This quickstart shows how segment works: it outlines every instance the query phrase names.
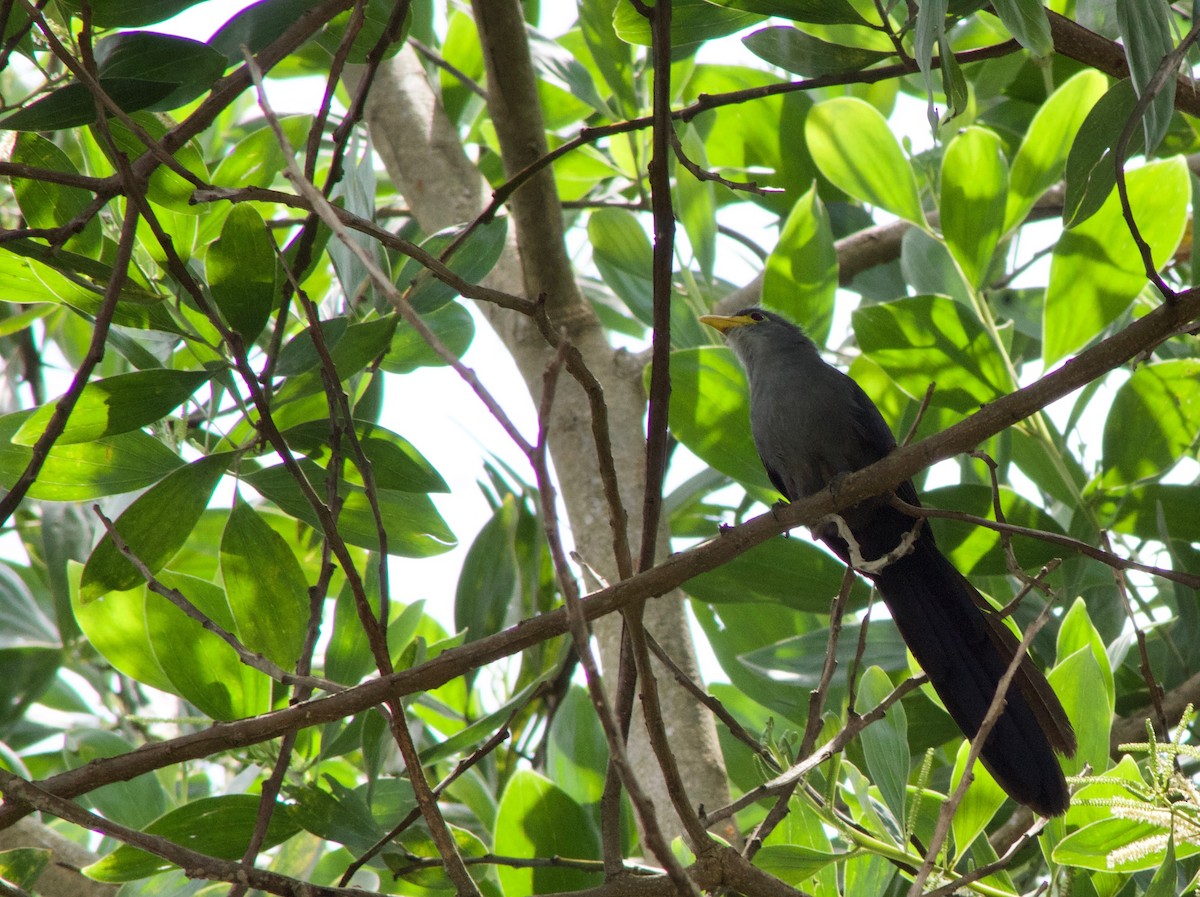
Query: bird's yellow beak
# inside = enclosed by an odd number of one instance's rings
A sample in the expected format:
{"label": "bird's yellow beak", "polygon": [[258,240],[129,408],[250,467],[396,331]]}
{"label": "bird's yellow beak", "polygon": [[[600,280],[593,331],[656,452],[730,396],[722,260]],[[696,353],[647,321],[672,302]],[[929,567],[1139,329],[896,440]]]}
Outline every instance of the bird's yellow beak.
{"label": "bird's yellow beak", "polygon": [[704,315],[699,318],[699,322],[711,326],[719,331],[723,334],[735,328],[755,323],[755,320],[748,315],[736,315],[732,316],[714,315]]}

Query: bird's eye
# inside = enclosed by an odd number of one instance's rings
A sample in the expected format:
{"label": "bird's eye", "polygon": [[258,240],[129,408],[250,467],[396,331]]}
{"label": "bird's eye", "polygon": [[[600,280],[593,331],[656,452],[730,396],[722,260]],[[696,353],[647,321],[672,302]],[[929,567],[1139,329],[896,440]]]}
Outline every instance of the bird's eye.
{"label": "bird's eye", "polygon": [[757,322],[761,322],[766,319],[764,314],[755,310],[748,315],[753,321]]}

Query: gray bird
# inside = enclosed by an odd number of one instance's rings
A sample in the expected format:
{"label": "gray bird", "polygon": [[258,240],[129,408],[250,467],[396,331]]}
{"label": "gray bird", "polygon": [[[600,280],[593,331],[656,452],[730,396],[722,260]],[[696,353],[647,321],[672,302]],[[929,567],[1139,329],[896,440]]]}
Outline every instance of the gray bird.
{"label": "gray bird", "polygon": [[[813,531],[834,553],[868,577],[875,584],[902,636],[954,720],[969,739],[976,735],[1019,643],[978,592],[941,553],[928,526],[916,526],[913,518],[880,497],[842,511],[846,532],[829,521]],[[822,359],[814,343],[795,325],[773,312],[750,306],[731,316],[705,315],[700,320],[720,331],[743,365],[749,379],[751,435],[771,481],[788,500],[797,500],[835,486],[839,478],[885,457],[897,444],[881,413],[857,383]],[[1025,655],[1006,697],[1006,705],[980,751],[980,760],[1009,795],[1045,817],[1064,813],[1069,803],[1066,781],[1054,751],[1073,756],[1077,743],[1070,722],[1048,682]],[[914,486],[906,480],[894,492],[909,505],[920,505]],[[912,550],[889,562],[888,557],[907,536]]]}

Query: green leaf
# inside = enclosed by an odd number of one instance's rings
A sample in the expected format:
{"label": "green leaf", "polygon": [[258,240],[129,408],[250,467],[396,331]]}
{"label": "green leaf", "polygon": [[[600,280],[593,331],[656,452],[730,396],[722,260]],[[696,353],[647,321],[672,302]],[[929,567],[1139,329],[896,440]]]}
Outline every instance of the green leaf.
{"label": "green leaf", "polygon": [[471,641],[496,633],[502,629],[517,597],[520,583],[515,547],[518,512],[516,495],[508,494],[483,526],[468,550],[459,575],[455,597],[454,614],[456,631],[466,631],[466,640]]}
{"label": "green leaf", "polygon": [[1059,662],[1046,676],[1062,704],[1075,731],[1079,748],[1074,758],[1065,758],[1061,761],[1068,774],[1077,773],[1089,764],[1093,774],[1106,770],[1109,765],[1109,737],[1112,723],[1114,703],[1111,694],[1107,689],[1105,678],[1090,647],[1085,646]]}
{"label": "green leaf", "polygon": [[983,326],[966,307],[949,299],[935,296],[917,296],[871,306],[860,306],[852,315],[853,326],[862,350],[891,376],[895,382],[911,396],[922,397],[931,382],[937,383],[932,402],[963,413],[973,412],[981,405],[1011,391],[1013,387],[1006,370]]}
{"label": "green leaf", "polygon": [[[382,368],[390,373],[401,374],[409,373],[418,368],[444,366],[448,363],[431,348],[425,340],[411,325],[401,319],[398,323],[389,348],[381,363]],[[457,302],[450,302],[422,316],[423,321],[446,347],[460,358],[471,344],[475,333],[474,322],[470,312],[465,306]]]}
{"label": "green leaf", "polygon": [[[253,185],[269,186],[286,167],[286,159],[282,148],[272,129],[264,121],[229,148],[214,172],[213,182],[233,188]],[[282,116],[277,122],[292,147],[302,146],[312,127],[312,116],[306,115]],[[329,233],[325,228],[324,239],[328,239]],[[246,123],[245,128],[253,127],[253,123]]]}
{"label": "green leaf", "polygon": [[222,55],[206,44],[183,37],[151,32],[128,31],[104,36],[94,47],[99,76],[103,79],[122,78],[140,79],[173,86],[173,90],[163,98],[144,107],[152,111],[167,111],[186,104],[208,90],[224,73],[226,61]]}
{"label": "green leaf", "polygon": [[[711,571],[697,575],[681,585],[691,597],[711,603],[776,603],[805,613],[826,614],[839,590],[845,568],[841,563],[808,541],[798,538],[776,538],[760,544]],[[859,607],[865,605],[866,587],[857,580],[854,587],[852,606]]]}
{"label": "green leaf", "polygon": [[246,344],[253,343],[267,322],[274,307],[281,278],[275,244],[260,214],[251,204],[242,203],[232,206],[223,224],[220,237],[209,246],[205,261],[206,274],[214,302],[230,328],[238,332]]}
{"label": "green leaf", "polygon": [[555,711],[547,740],[546,767],[547,774],[583,806],[598,803],[602,794],[609,754],[608,745],[601,725],[586,689],[577,683],[572,683]]}
{"label": "green leaf", "polygon": [[[763,16],[714,5],[703,0],[672,0],[672,8],[670,41],[673,50],[689,50],[708,40],[731,34],[758,23]],[[652,41],[649,20],[638,11],[629,0],[619,0],[614,17],[614,27],[620,39],[635,45],[650,46]]]}
{"label": "green leaf", "polygon": [[[444,553],[455,546],[453,534],[426,495],[378,488],[378,499],[390,554],[407,557],[424,557]],[[258,492],[288,514],[320,530],[318,518],[293,477],[282,464],[244,475],[243,479]],[[375,551],[379,550],[378,528],[364,489],[340,480],[337,490],[343,501],[338,519],[338,532],[347,543]],[[324,495],[323,485],[327,472],[303,458],[300,464],[309,481]]]}
{"label": "green leaf", "polygon": [[[164,209],[183,216],[175,220],[174,247],[188,262],[193,243],[190,239],[185,242],[183,228],[188,227],[194,234],[195,223],[191,219],[208,215],[208,205],[191,202],[196,184],[168,166],[159,164],[150,176],[147,193],[148,198],[165,208],[158,212],[160,218],[167,214]],[[148,152],[142,138],[120,120],[109,121],[108,128],[117,151],[133,160]],[[193,140],[182,145],[172,154],[178,165],[203,182],[210,182],[210,176],[199,145]],[[132,116],[133,123],[156,141],[166,136],[168,129],[167,120],[147,112],[139,112]],[[155,240],[149,239],[140,244],[162,261],[164,257]],[[102,144],[107,147],[108,141],[103,139]]]}
{"label": "green leaf", "polygon": [[[956,858],[964,856],[972,844],[983,831],[1007,799],[1006,794],[978,759],[972,767],[973,780],[951,821]],[[971,742],[964,740],[959,745],[951,778],[949,793],[953,794],[958,788],[966,769],[966,761],[971,748]]]}
{"label": "green leaf", "polygon": [[256,510],[237,496],[221,539],[220,552],[221,573],[239,640],[250,650],[262,654],[287,671],[294,669],[304,642],[309,614],[308,584],[291,548],[283,538],[257,514]]}
{"label": "green leaf", "polygon": [[902,235],[900,266],[904,281],[916,295],[927,294],[946,296],[970,308],[971,302],[970,289],[959,266],[943,241],[918,228],[910,228]]}
{"label": "green leaf", "polygon": [[791,26],[770,26],[743,37],[742,42],[752,53],[769,63],[797,75],[808,78],[856,71],[895,54],[859,47],[846,46],[827,42]]}
{"label": "green leaf", "polygon": [[[168,809],[168,793],[153,773],[147,773],[125,781],[114,782],[88,792],[88,803],[107,818],[126,826],[139,829],[149,824]],[[115,733],[102,730],[82,728],[69,733],[63,748],[63,758],[68,768],[76,769],[98,759],[121,756],[134,750],[137,746]]]}
{"label": "green leaf", "polygon": [[1097,507],[1097,512],[1102,514],[1112,528],[1124,533],[1130,533],[1145,539],[1158,539],[1165,535],[1186,542],[1200,542],[1200,515],[1195,514],[1195,493],[1193,485],[1158,484],[1150,483],[1135,489],[1111,492],[1103,496]]}
{"label": "green leaf", "polygon": [[172,17],[185,10],[197,5],[203,0],[92,0],[92,25],[103,28],[118,27],[134,27],[156,23]]}
{"label": "green leaf", "polygon": [[1168,470],[1187,454],[1194,452],[1200,427],[1200,361],[1193,359],[1177,359],[1140,366],[1118,391],[1104,426],[1102,466],[1107,484],[1130,484]]}
{"label": "green leaf", "polygon": [[[97,107],[89,87],[79,83],[72,83],[52,91],[39,100],[0,120],[0,128],[17,131],[55,131],[92,124],[97,120]],[[149,108],[174,93],[178,85],[139,78],[99,78],[99,85],[121,110],[128,112]]]}
{"label": "green leaf", "polygon": [[[174,471],[134,501],[113,523],[130,551],[154,573],[162,569],[185,542],[208,503],[213,491],[234,456],[229,452],[202,458]],[[108,592],[128,590],[142,582],[142,576],[116,547],[110,535],[106,533],[89,557],[83,572],[80,589],[80,601],[85,604]]]}
{"label": "green leaf", "polygon": [[[163,596],[145,589],[144,594],[144,625],[149,635],[151,651],[170,683],[166,690],[182,697],[206,715],[215,720],[232,720],[264,713],[270,708],[272,680],[241,662],[232,646],[190,617]],[[157,575],[165,586],[179,591],[201,614],[232,634],[236,628],[224,591],[210,581],[165,570]]]}
{"label": "green leaf", "polygon": [[[148,486],[182,465],[181,459],[160,441],[141,431],[134,431],[72,445],[55,446],[50,452],[28,494],[29,498],[53,501],[83,501],[136,490]],[[0,417],[0,486],[11,489],[32,458],[32,449],[13,443],[13,437],[33,412],[23,411]]]}
{"label": "green leaf", "polygon": [[510,720],[517,709],[525,706],[530,698],[541,686],[554,677],[554,669],[547,669],[543,674],[530,682],[498,708],[454,732],[449,738],[424,748],[420,753],[422,765],[430,765],[460,754],[478,745],[492,735]]}
{"label": "green leaf", "polygon": [[1062,177],[1068,153],[1086,117],[1107,89],[1107,78],[1093,69],[1085,69],[1064,82],[1038,109],[1012,162],[1005,215],[1004,231],[1008,231],[1023,221],[1039,197]]}
{"label": "green leaf", "polygon": [[[1118,196],[1114,192],[1093,216],[1063,233],[1053,252],[1046,295],[1043,331],[1046,368],[1095,339],[1128,308],[1129,304],[1146,285],[1147,277],[1140,255],[1123,216]],[[1154,265],[1160,268],[1171,256],[1182,239],[1186,225],[1190,191],[1186,161],[1181,156],[1149,163],[1127,173],[1129,202],[1143,238],[1149,244]]]}
{"label": "green leaf", "polygon": [[[395,839],[404,851],[395,851],[385,848],[381,853],[381,857],[398,878],[418,889],[444,893],[454,890],[454,883],[449,879],[438,847],[425,829],[411,827]],[[487,847],[477,835],[461,827],[448,824],[447,829],[459,854],[465,858],[481,858],[488,854]],[[487,865],[476,863],[467,866],[467,870],[473,879],[485,889],[494,885],[489,879]],[[413,858],[427,859],[437,861],[432,865],[413,868]]]}
{"label": "green leaf", "polygon": [[862,25],[868,23],[847,0],[709,0],[719,6],[755,13],[766,16],[775,16],[796,21],[820,24],[849,24]]}
{"label": "green leaf", "polygon": [[1083,648],[1090,648],[1104,682],[1104,692],[1110,704],[1115,704],[1115,690],[1114,677],[1104,640],[1090,619],[1086,603],[1082,597],[1077,597],[1072,603],[1063,616],[1056,641],[1056,657],[1066,658]]}
{"label": "green leaf", "polygon": [[[373,814],[364,789],[349,789],[326,774],[325,779],[332,791],[328,791],[314,783],[309,783],[295,790],[295,802],[286,807],[289,817],[305,829],[323,840],[345,845],[357,853],[364,852],[383,837],[386,831]],[[386,783],[381,781],[375,784],[380,790],[387,785],[401,783]]]}
{"label": "green leaf", "polygon": [[[893,819],[902,822],[906,819],[905,802],[910,762],[907,716],[901,703],[892,706],[883,719],[863,730],[860,738],[873,784],[879,788],[885,803],[892,813]],[[859,685],[862,707],[875,707],[895,688],[888,675],[878,666],[871,666],[864,673]]]}
{"label": "green leaf", "polygon": [[951,69],[955,68],[953,54],[946,53],[946,20],[949,4],[948,0],[925,0],[917,9],[913,43],[913,55],[922,75],[927,97],[927,117],[930,128],[935,134],[940,123],[934,105],[934,87],[932,61],[936,46],[948,68],[942,71],[943,86],[949,108],[947,118],[953,117],[958,112],[951,98]]}
{"label": "green leaf", "polygon": [[652,302],[653,289],[650,274],[652,266],[652,249],[649,239],[635,215],[623,209],[598,209],[591,214],[588,221],[588,240],[591,245],[594,261],[604,281],[640,321],[648,326],[653,325]]}
{"label": "green leaf", "polygon": [[1019,43],[1037,57],[1047,57],[1055,50],[1049,22],[1042,0],[995,0],[993,6],[1002,23]]}
{"label": "green leaf", "polygon": [[[92,195],[89,191],[56,183],[42,178],[22,178],[13,176],[11,180],[13,193],[27,226],[35,228],[53,228],[65,225],[83,212],[92,200]],[[78,175],[78,169],[67,154],[54,143],[35,133],[19,134],[12,152],[11,161],[41,169]],[[89,254],[98,254],[100,239],[99,223],[93,220],[81,234],[68,241],[67,246]]]}
{"label": "green leaf", "polygon": [[[87,384],[79,396],[57,445],[72,445],[132,431],[160,420],[185,401],[212,376],[211,372],[154,369],[117,375]],[[36,409],[12,437],[16,445],[34,445],[41,436],[55,411],[61,397]]]}
{"label": "green leaf", "polygon": [[387,33],[394,5],[388,0],[369,0],[361,8],[362,17],[347,49],[341,46],[348,36],[348,27],[356,16],[356,10],[347,10],[331,19],[316,36],[315,43],[327,51],[331,59],[336,57],[340,50],[346,53],[346,61],[355,64],[366,64],[370,51],[383,41],[384,50],[383,59],[391,58],[403,47],[413,20],[412,10],[406,15],[397,33]]}
{"label": "green leaf", "polygon": [[[1067,835],[1053,849],[1052,860],[1056,863],[1107,872],[1131,873],[1150,869],[1159,870],[1166,862],[1169,842],[1155,849],[1129,851],[1127,855],[1110,864],[1109,857],[1117,851],[1147,839],[1168,837],[1169,832],[1161,826],[1129,819],[1110,818],[1089,824]],[[1175,845],[1177,860],[1200,853],[1200,844],[1184,841]],[[1170,893],[1175,893],[1173,880]]]}
{"label": "green leaf", "polygon": [[838,260],[828,213],[819,198],[815,185],[799,198],[788,217],[776,245],[767,260],[762,289],[762,304],[780,311],[801,324],[817,345],[824,345],[828,338],[831,325],[838,282]]}
{"label": "green leaf", "polygon": [[[475,228],[464,244],[458,248],[446,263],[448,268],[467,282],[478,283],[492,270],[504,250],[507,233],[507,216],[498,216],[489,222]],[[436,279],[416,260],[406,256],[393,280],[402,291],[411,288],[408,298],[413,308],[422,314],[434,311],[452,300],[459,295],[455,289]],[[419,246],[432,255],[438,256],[458,238],[466,225],[457,225],[443,230],[423,241]]]}
{"label": "green leaf", "polygon": [[0,880],[19,889],[32,893],[36,882],[54,857],[53,850],[28,847],[11,849],[0,852]]}
{"label": "green leaf", "polygon": [[[146,832],[186,846],[190,849],[222,859],[233,860],[241,858],[255,829],[260,798],[252,793],[203,798],[193,801],[166,814],[146,828]],[[99,881],[116,883],[137,880],[171,868],[175,865],[164,859],[128,845],[121,845],[114,851],[83,870],[89,877]],[[261,846],[264,850],[281,843],[300,830],[281,805],[273,813]]]}
{"label": "green leaf", "polygon": [[80,600],[79,583],[83,565],[71,560],[68,564],[68,583],[73,614],[89,644],[120,672],[136,681],[168,693],[175,692],[170,679],[159,663],[147,633],[145,608],[146,590],[144,584],[130,591],[112,592],[86,604]]}
{"label": "green leaf", "polygon": [[967,282],[978,289],[984,284],[1003,228],[1008,182],[1008,171],[1001,140],[992,132],[976,126],[958,132],[945,151],[941,173],[940,209],[942,230],[947,246],[962,270]]}
{"label": "green leaf", "polygon": [[[393,314],[382,318],[347,325],[345,317],[321,321],[320,330],[330,357],[340,380],[346,380],[360,373],[386,351],[400,317]],[[289,378],[276,395],[276,404],[290,402],[323,391],[325,384],[321,357],[314,345],[311,328],[300,333],[288,343],[280,354],[276,375]]]}
{"label": "green leaf", "polygon": [[808,115],[805,128],[808,147],[819,169],[835,186],[859,200],[892,213],[923,228],[927,226],[921,206],[915,175],[883,116],[871,105],[857,98],[838,97],[816,105]]}
{"label": "green leaf", "polygon": [[1173,831],[1169,834],[1164,858],[1153,878],[1143,897],[1175,897],[1179,892],[1180,884],[1177,879],[1175,835]]}
{"label": "green leaf", "polygon": [[[375,662],[357,610],[357,603],[348,582],[338,595],[334,610],[333,630],[325,654],[325,675],[332,680],[348,685],[356,684],[360,679],[375,668]],[[392,649],[398,647],[388,639]]]}
{"label": "green leaf", "polygon": [[619,38],[614,27],[614,12],[619,0],[594,0],[577,4],[580,30],[597,69],[614,98],[619,100],[621,110],[628,116],[632,116],[637,108],[637,100],[634,94],[632,55],[631,47]]}
{"label": "green leaf", "polygon": [[[449,492],[449,487],[434,467],[408,440],[374,423],[356,420],[355,428],[360,448],[371,463],[376,485],[380,488],[402,492]],[[308,421],[283,431],[287,443],[294,449],[303,452],[312,461],[325,465],[331,453],[329,444],[330,430],[328,420]],[[357,468],[349,466],[348,475]],[[361,477],[354,482],[361,484]]]}
{"label": "green leaf", "polygon": [[[526,859],[555,856],[577,859],[598,859],[600,855],[598,838],[590,818],[566,792],[532,770],[520,769],[512,776],[504,790],[496,816],[494,842],[494,853]],[[572,891],[598,886],[603,879],[602,875],[555,867],[519,868],[501,865],[496,871],[505,894],[540,894]]]}
{"label": "green leaf", "polygon": [[[1172,13],[1169,3],[1164,0],[1127,0],[1116,5],[1116,16],[1134,88],[1141,97],[1165,59],[1174,49]],[[1176,82],[1175,77],[1167,77],[1146,109],[1142,120],[1145,136],[1145,148],[1148,155],[1154,152],[1167,132],[1174,109]]]}
{"label": "green leaf", "polygon": [[[1071,228],[1083,223],[1104,204],[1115,186],[1115,164],[1113,149],[1136,103],[1136,96],[1129,79],[1115,84],[1095,102],[1079,127],[1068,154],[1065,170],[1065,192],[1063,212],[1064,227]],[[1141,154],[1144,144],[1144,131],[1136,129],[1127,149],[1127,157]]]}
{"label": "green leaf", "polygon": [[270,44],[300,17],[311,9],[311,3],[306,0],[259,0],[231,17],[208,41],[209,46],[224,55],[229,65],[238,65],[244,62],[242,46],[246,46],[250,54],[256,54]]}
{"label": "green leaf", "polygon": [[799,887],[827,866],[831,864],[847,858],[848,854],[823,851],[815,848],[789,844],[769,844],[762,847],[754,857],[754,865],[771,875],[794,887]]}
{"label": "green leaf", "polygon": [[8,563],[0,563],[0,650],[19,648],[60,648],[62,640],[55,625],[42,610],[25,580]]}
{"label": "green leaf", "polygon": [[[999,533],[955,520],[931,520],[941,551],[951,558],[956,568],[966,576],[1002,576],[1009,573],[1004,545]],[[993,494],[989,485],[962,483],[930,490],[923,494],[922,501],[929,506],[958,511],[989,519],[993,517]],[[1062,533],[1062,528],[1052,516],[1017,492],[1007,487],[1000,487],[1000,500],[1005,519],[1010,524],[1053,533]],[[1025,569],[1036,569],[1062,553],[1062,548],[1037,539],[1023,536],[1012,536],[1011,545],[1018,560]]]}
{"label": "green leaf", "polygon": [[687,448],[712,467],[767,496],[774,494],[750,435],[747,385],[744,372],[731,351],[722,347],[704,347],[673,352],[671,358],[672,398],[669,413],[671,431]]}
{"label": "green leaf", "polygon": [[[684,227],[694,255],[706,280],[712,280],[716,251],[717,224],[716,215],[716,200],[713,182],[696,178],[689,172],[680,171],[677,166],[676,186],[677,214]],[[684,155],[703,170],[710,169],[703,140],[695,127],[689,124],[682,128],[681,144]]]}

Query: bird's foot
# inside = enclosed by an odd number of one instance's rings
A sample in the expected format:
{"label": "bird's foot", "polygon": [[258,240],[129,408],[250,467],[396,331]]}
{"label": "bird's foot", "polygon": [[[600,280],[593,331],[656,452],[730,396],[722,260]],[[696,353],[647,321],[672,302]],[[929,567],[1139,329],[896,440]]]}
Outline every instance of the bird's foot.
{"label": "bird's foot", "polygon": [[829,493],[836,498],[840,491],[846,479],[850,475],[850,471],[840,471],[833,476],[829,481],[826,488]]}
{"label": "bird's foot", "polygon": [[850,566],[857,571],[869,577],[877,574],[896,561],[912,552],[920,532],[920,521],[901,538],[899,542],[892,550],[877,558],[869,559],[863,557],[859,543],[843,517],[834,513],[826,517],[814,528],[814,532],[828,526],[835,527],[840,538],[846,543]]}
{"label": "bird's foot", "polygon": [[[781,498],[772,504],[770,508],[770,512],[774,519],[778,520],[780,512],[789,504],[786,500]],[[782,535],[786,538],[790,536],[790,529],[784,531]]]}

